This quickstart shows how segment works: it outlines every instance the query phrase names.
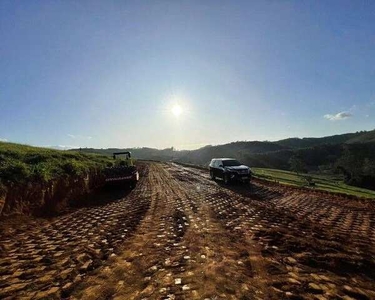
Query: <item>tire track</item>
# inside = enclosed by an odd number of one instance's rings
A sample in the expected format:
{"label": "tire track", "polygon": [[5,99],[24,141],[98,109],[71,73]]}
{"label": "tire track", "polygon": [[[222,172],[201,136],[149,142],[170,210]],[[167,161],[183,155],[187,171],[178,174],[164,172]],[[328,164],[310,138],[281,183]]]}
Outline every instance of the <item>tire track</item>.
{"label": "tire track", "polygon": [[[101,207],[81,210],[77,216],[73,213],[57,219],[57,225],[44,227],[33,234],[21,231],[12,241],[16,243],[26,237],[31,246],[26,243],[23,251],[17,251],[15,244],[8,248],[7,254],[14,259],[6,261],[13,269],[24,268],[33,263],[30,251],[36,250],[35,243],[39,233],[43,251],[53,255],[62,251],[62,258],[53,258],[51,266],[41,271],[44,276],[50,271],[71,268],[78,271],[89,260],[93,260],[93,254],[85,247],[90,247],[108,253],[104,265],[89,273],[81,272],[79,284],[72,275],[64,280],[53,281],[53,285],[37,286],[41,291],[33,290],[31,283],[36,277],[17,291],[15,295],[39,297],[37,293],[53,298],[70,294],[72,299],[375,299],[375,260],[373,252],[373,240],[374,218],[371,203],[329,196],[319,193],[298,190],[268,183],[256,182],[252,188],[241,186],[226,187],[209,179],[206,172],[173,164],[149,163],[136,189],[124,199]],[[61,293],[63,284],[71,284],[75,287],[68,293]],[[13,272],[11,277],[1,277],[3,283],[14,278],[23,279]],[[69,265],[55,267],[69,254]],[[63,251],[53,247],[59,246],[68,241],[70,246]],[[77,263],[82,250],[89,256],[80,257],[83,263]],[[53,287],[59,288],[54,294],[50,292]],[[15,286],[13,282],[4,287]]]}
{"label": "tire track", "polygon": [[80,209],[75,212],[57,218],[48,225],[29,231],[22,231],[9,237],[0,238],[0,242],[5,250],[0,261],[0,298],[16,299],[20,297],[35,299],[54,297],[61,295],[67,295],[74,285],[83,279],[86,273],[100,266],[105,260],[114,255],[119,245],[125,240],[130,237],[149,207],[150,200],[145,193],[144,188],[147,180],[148,166],[142,169],[143,180],[126,198],[100,206]]}
{"label": "tire track", "polygon": [[[185,173],[191,171],[195,176],[200,175],[201,180],[206,183],[207,189],[203,191],[207,194],[210,206],[216,213],[217,217],[224,222],[230,231],[238,230],[241,234],[250,238],[250,244],[262,247],[260,260],[263,265],[258,271],[269,285],[265,298],[295,297],[302,294],[309,298],[319,297],[336,299],[337,295],[354,297],[360,299],[370,299],[375,297],[374,284],[369,278],[375,278],[375,263],[373,254],[372,235],[368,238],[363,234],[369,230],[359,224],[368,224],[374,220],[372,213],[364,212],[364,208],[371,207],[371,203],[364,201],[351,201],[345,198],[343,202],[348,206],[343,207],[340,198],[320,200],[315,194],[309,195],[304,191],[290,190],[286,188],[263,186],[257,183],[253,191],[247,194],[240,189],[236,193],[234,188],[224,189],[207,179],[207,176],[200,171],[183,168]],[[231,200],[231,206],[225,205],[227,200]],[[174,165],[175,173],[181,167]],[[356,279],[348,283],[349,278]],[[280,274],[285,275],[281,281]],[[321,202],[315,203],[316,199]],[[265,268],[268,272],[264,273]]]}

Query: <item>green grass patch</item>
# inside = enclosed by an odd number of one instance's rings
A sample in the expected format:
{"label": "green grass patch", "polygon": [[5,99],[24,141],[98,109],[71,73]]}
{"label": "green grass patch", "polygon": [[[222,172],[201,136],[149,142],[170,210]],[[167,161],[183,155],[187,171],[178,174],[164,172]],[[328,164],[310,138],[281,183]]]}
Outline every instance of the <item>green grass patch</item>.
{"label": "green grass patch", "polygon": [[69,151],[54,150],[46,148],[36,147],[11,143],[0,142],[0,187],[4,184],[37,181],[47,181],[64,176],[80,175],[94,169],[101,169],[113,163],[112,159],[106,156]]}
{"label": "green grass patch", "polygon": [[307,187],[309,186],[306,177],[310,177],[315,186],[310,186],[310,187],[319,190],[340,193],[362,197],[375,199],[375,191],[370,190],[362,188],[351,186],[344,183],[342,177],[337,175],[327,175],[305,174],[298,174],[294,172],[274,169],[260,168],[252,168],[255,176],[264,179],[272,181],[276,181],[285,184],[302,187],[303,186]]}

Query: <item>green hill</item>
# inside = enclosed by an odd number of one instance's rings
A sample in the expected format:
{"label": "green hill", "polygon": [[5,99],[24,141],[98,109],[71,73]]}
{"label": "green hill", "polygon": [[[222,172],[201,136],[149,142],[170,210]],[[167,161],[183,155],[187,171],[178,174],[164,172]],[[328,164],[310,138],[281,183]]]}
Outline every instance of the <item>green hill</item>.
{"label": "green hill", "polygon": [[371,130],[373,131],[363,132],[359,135],[352,138],[345,143],[362,143],[375,142],[375,130]]}
{"label": "green hill", "polygon": [[282,146],[296,149],[301,148],[305,148],[317,146],[329,144],[333,144],[356,143],[375,142],[375,130],[370,131],[363,131],[354,133],[350,133],[338,135],[329,136],[318,138],[290,138],[274,142]]}
{"label": "green hill", "polygon": [[[162,149],[162,150],[144,147],[142,148],[131,148],[121,149],[115,148],[103,149],[83,148],[80,152],[89,153],[95,153],[105,155],[110,155],[114,152],[121,151],[131,151],[134,157],[140,159],[144,159],[168,161],[178,161],[188,163],[203,165],[208,165],[209,161],[214,157],[233,157],[247,162],[251,165],[259,167],[265,167],[283,169],[289,169],[289,158],[296,153],[309,157],[307,164],[313,169],[317,169],[320,164],[330,164],[335,162],[341,154],[342,146],[346,144],[370,143],[375,141],[375,130],[367,132],[365,131],[323,137],[319,138],[291,138],[273,142],[265,141],[242,141],[219,145],[214,146],[210,145],[194,150],[185,150],[177,151],[172,148]],[[311,157],[314,157],[314,163],[311,163]]]}
{"label": "green hill", "polygon": [[263,142],[254,141],[250,142],[235,142],[227,144],[215,146],[208,146],[195,150],[189,151],[185,151],[177,154],[176,159],[182,162],[189,163],[204,165],[208,165],[210,161],[213,157],[234,157],[240,160],[244,159],[246,155],[258,153],[264,153],[277,151],[281,150],[285,150],[286,148],[282,146],[275,143],[269,142]]}

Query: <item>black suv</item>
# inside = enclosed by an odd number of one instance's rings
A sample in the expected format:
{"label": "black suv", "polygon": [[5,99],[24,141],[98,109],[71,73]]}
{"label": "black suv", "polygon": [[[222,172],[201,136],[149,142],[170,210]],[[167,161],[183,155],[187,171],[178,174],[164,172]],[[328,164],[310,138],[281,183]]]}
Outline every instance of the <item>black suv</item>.
{"label": "black suv", "polygon": [[215,158],[211,160],[209,165],[210,175],[211,179],[219,178],[223,179],[225,184],[227,184],[231,181],[235,180],[244,182],[249,183],[251,179],[252,175],[252,171],[249,167],[242,164],[238,161],[234,159],[230,158]]}

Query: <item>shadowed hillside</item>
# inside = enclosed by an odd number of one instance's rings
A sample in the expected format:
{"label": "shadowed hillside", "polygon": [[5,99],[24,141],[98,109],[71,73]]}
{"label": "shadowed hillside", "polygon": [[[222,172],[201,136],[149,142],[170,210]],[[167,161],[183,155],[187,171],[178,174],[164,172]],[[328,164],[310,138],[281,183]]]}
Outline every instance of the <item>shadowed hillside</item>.
{"label": "shadowed hillside", "polygon": [[364,132],[361,134],[354,137],[347,141],[347,143],[360,143],[375,142],[375,130],[371,130],[373,131]]}
{"label": "shadowed hillside", "polygon": [[278,141],[276,143],[285,147],[294,148],[305,148],[323,145],[328,144],[333,144],[354,143],[358,143],[375,142],[375,130],[371,131],[363,131],[354,133],[350,133],[338,135],[329,136],[318,138],[290,138]]}
{"label": "shadowed hillside", "polygon": [[[371,143],[375,142],[375,130],[323,137],[321,138],[291,138],[273,142],[265,141],[242,141],[219,145],[214,146],[210,145],[194,150],[175,150],[173,147],[160,150],[158,149],[145,147],[141,148],[129,148],[121,149],[117,148],[99,149],[90,148],[74,149],[87,153],[94,153],[106,155],[112,155],[113,152],[122,151],[131,151],[135,158],[142,159],[168,161],[174,160],[182,162],[203,165],[207,165],[213,157],[233,157],[248,162],[251,166],[285,169],[289,169],[289,159],[296,154],[301,155],[306,158],[306,162],[312,169],[316,168],[320,165],[330,164],[336,161],[341,155],[343,145]],[[361,148],[368,148],[368,145],[362,145]]]}

